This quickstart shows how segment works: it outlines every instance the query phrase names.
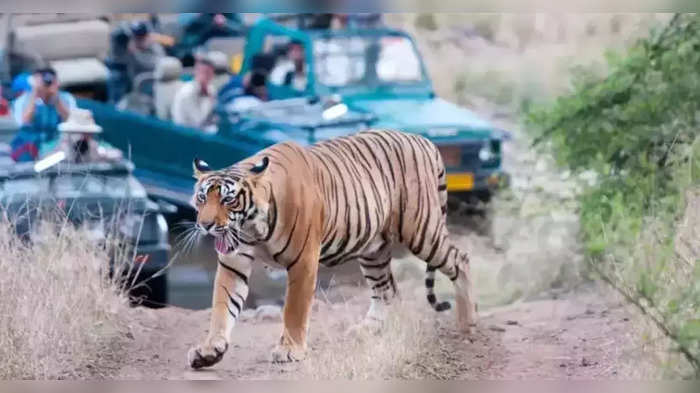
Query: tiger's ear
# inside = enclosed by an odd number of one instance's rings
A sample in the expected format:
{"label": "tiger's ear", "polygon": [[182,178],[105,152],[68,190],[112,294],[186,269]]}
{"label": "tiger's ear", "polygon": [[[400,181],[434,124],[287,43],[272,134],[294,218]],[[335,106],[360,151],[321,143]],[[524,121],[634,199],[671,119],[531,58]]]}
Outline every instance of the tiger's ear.
{"label": "tiger's ear", "polygon": [[204,174],[211,171],[212,170],[206,162],[196,157],[193,161],[193,170],[194,178],[198,179]]}
{"label": "tiger's ear", "polygon": [[268,166],[269,164],[269,158],[265,155],[260,162],[250,169],[251,173],[256,174],[260,174],[264,172]]}

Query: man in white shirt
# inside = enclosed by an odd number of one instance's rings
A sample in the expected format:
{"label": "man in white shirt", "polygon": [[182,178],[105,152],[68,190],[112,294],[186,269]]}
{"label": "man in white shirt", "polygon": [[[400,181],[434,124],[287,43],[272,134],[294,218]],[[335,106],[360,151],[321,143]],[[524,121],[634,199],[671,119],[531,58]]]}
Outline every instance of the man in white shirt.
{"label": "man in white shirt", "polygon": [[186,126],[199,128],[207,132],[216,132],[216,126],[213,112],[216,105],[216,90],[213,84],[215,73],[215,65],[206,53],[196,58],[194,70],[194,79],[184,84],[177,92],[174,98],[172,108],[172,118],[175,123]]}
{"label": "man in white shirt", "polygon": [[307,80],[305,62],[305,57],[303,44],[299,41],[294,40],[289,43],[287,50],[286,58],[279,59],[277,63],[271,72],[269,77],[272,84],[283,86],[288,86],[296,91],[303,92],[306,88]]}

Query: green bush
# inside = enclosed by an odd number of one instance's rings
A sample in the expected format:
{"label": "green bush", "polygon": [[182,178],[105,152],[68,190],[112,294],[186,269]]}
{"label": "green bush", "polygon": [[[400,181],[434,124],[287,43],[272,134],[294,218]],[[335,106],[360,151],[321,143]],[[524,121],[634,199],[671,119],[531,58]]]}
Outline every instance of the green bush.
{"label": "green bush", "polygon": [[641,40],[622,57],[609,56],[610,72],[605,78],[597,77],[592,73],[578,72],[571,94],[558,98],[552,107],[530,111],[527,121],[536,134],[536,143],[544,142],[553,152],[559,163],[577,171],[592,170],[597,174],[597,181],[582,196],[581,223],[590,266],[640,308],[669,336],[686,359],[700,376],[700,261],[682,262],[675,251],[674,240],[680,216],[684,213],[687,192],[700,186],[700,20],[697,15],[677,15],[663,29],[652,32],[649,38]]}

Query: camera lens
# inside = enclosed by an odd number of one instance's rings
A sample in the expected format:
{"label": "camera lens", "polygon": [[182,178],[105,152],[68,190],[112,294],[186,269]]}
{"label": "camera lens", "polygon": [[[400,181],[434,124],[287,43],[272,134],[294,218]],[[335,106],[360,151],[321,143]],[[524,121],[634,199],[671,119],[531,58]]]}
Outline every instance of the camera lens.
{"label": "camera lens", "polygon": [[51,73],[50,73],[47,72],[42,74],[42,79],[43,83],[47,86],[51,85],[54,81],[55,80],[55,76]]}

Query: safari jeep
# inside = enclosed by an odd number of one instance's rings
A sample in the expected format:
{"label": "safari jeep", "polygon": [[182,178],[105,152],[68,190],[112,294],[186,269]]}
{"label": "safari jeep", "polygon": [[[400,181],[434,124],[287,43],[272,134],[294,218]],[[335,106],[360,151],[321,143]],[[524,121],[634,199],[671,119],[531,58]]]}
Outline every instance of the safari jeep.
{"label": "safari jeep", "polygon": [[303,46],[306,75],[306,88],[300,91],[284,85],[275,85],[273,80],[268,80],[268,90],[271,99],[305,96],[311,97],[339,95],[350,109],[371,114],[376,118],[370,127],[396,129],[423,135],[436,144],[440,150],[447,168],[448,192],[468,200],[474,197],[487,202],[493,191],[508,179],[501,169],[501,142],[505,134],[471,112],[436,96],[419,53],[411,37],[404,32],[386,27],[335,29],[298,29],[285,26],[265,18],[251,28],[246,43],[242,74],[252,69],[254,56],[280,56],[280,49],[293,40]]}

